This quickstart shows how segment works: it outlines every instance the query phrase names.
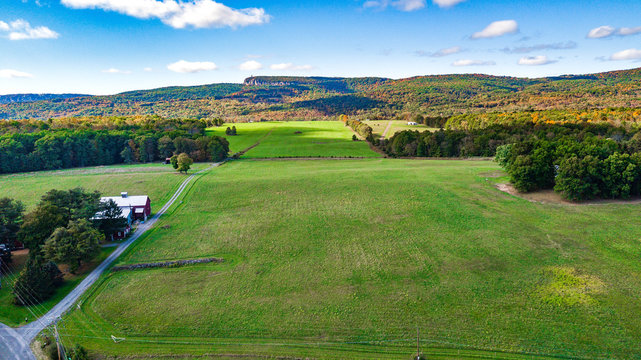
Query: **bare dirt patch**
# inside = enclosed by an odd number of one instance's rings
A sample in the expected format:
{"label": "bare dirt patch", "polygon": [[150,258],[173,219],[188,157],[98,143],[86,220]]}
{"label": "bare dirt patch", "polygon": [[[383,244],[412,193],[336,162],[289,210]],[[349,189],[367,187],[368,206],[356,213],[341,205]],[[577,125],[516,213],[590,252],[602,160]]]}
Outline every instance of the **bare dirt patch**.
{"label": "bare dirt patch", "polygon": [[498,171],[485,172],[479,173],[480,178],[481,177],[490,178],[497,178],[502,177],[507,175],[504,171],[500,170],[496,170]]}
{"label": "bare dirt patch", "polygon": [[513,185],[503,183],[501,184],[496,184],[496,188],[499,190],[514,196],[522,198],[532,202],[536,202],[544,204],[558,204],[579,206],[584,205],[596,205],[619,204],[641,204],[641,198],[638,197],[627,200],[598,199],[579,202],[575,202],[564,199],[561,195],[551,190],[544,190],[528,193],[522,193],[515,189]]}

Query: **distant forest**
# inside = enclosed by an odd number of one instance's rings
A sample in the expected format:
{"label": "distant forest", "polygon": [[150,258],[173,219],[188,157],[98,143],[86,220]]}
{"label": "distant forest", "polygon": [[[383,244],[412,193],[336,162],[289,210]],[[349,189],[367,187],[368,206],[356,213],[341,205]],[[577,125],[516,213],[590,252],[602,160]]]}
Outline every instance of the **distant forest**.
{"label": "distant forest", "polygon": [[195,161],[220,161],[228,158],[229,144],[225,138],[207,135],[204,130],[215,123],[197,119],[171,120],[153,116],[144,117],[114,118],[67,118],[43,121],[37,120],[12,120],[0,122],[0,173],[10,173],[102,165],[151,162],[161,160],[184,153]]}
{"label": "distant forest", "polygon": [[363,120],[396,119],[410,119],[416,116],[449,117],[464,114],[558,110],[586,111],[609,108],[641,108],[641,68],[597,74],[533,79],[482,75],[452,75],[422,76],[397,80],[381,78],[267,77],[254,77],[246,79],[244,84],[217,84],[189,87],[173,87],[131,92],[108,96],[87,96],[0,104],[0,119],[43,119],[73,116],[121,116],[158,115],[166,118],[221,119],[230,122],[269,120],[324,120],[344,114]]}

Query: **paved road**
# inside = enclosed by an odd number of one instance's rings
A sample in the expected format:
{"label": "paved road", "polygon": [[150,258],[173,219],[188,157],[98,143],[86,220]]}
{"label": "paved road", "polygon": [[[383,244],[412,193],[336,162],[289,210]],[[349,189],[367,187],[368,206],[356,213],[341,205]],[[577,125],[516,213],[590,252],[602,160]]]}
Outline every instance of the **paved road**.
{"label": "paved road", "polygon": [[29,342],[24,339],[16,330],[0,323],[0,359],[5,360],[32,360],[36,358],[33,355],[29,346]]}
{"label": "paved road", "polygon": [[29,345],[40,332],[57,321],[101,275],[107,267],[111,265],[128,247],[154,225],[161,215],[163,215],[182,193],[190,182],[199,174],[219,165],[221,163],[216,163],[211,166],[189,176],[180,186],[173,195],[167,202],[155,215],[139,226],[129,239],[121,244],[108,258],[95,269],[73,290],[60,302],[42,317],[26,325],[17,329],[13,329],[0,323],[0,360],[35,360],[35,357],[31,351]]}

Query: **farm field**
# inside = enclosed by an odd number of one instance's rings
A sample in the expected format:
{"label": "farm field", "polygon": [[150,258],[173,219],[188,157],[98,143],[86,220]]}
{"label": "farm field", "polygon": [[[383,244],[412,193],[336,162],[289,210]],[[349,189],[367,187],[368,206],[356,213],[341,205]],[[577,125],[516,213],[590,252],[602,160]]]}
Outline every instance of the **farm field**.
{"label": "farm field", "polygon": [[[230,143],[230,154],[244,150],[260,141],[260,144],[242,156],[244,158],[302,157],[380,157],[380,155],[370,149],[365,141],[352,141],[353,132],[340,121],[297,121],[295,122],[270,122],[226,124],[220,127],[209,128],[208,131],[212,134],[226,137]],[[225,136],[226,127],[236,126],[238,136]]]}
{"label": "farm field", "polygon": [[[185,175],[177,173],[171,166],[157,163],[137,165],[118,165],[68,169],[62,170],[0,175],[0,197],[7,196],[22,201],[29,211],[36,206],[42,195],[52,189],[65,190],[80,187],[90,190],[97,190],[106,196],[118,195],[123,191],[127,191],[131,194],[148,194],[152,202],[152,209],[165,203],[176,187],[184,180]],[[204,168],[207,164],[195,163],[190,171],[197,171]]]}
{"label": "farm field", "polygon": [[427,131],[425,130],[433,131],[437,131],[437,128],[431,128],[427,126],[422,124],[416,125],[407,125],[408,121],[402,120],[372,120],[364,122],[371,127],[372,127],[374,135],[382,136],[389,124],[389,129],[385,135],[386,139],[392,136],[396,133],[404,130],[408,130]]}
{"label": "farm field", "polygon": [[[27,212],[34,208],[43,194],[52,189],[65,190],[77,187],[83,187],[89,190],[97,190],[104,194],[116,195],[123,191],[127,191],[131,194],[148,194],[152,201],[152,210],[157,209],[165,203],[173,192],[184,179],[186,175],[178,174],[170,165],[154,164],[108,166],[81,168],[62,170],[4,175],[0,176],[0,197],[10,197],[21,201],[27,206]],[[23,323],[26,318],[33,320],[32,311],[37,314],[42,315],[63,298],[68,293],[96,266],[109,255],[114,248],[103,249],[97,260],[82,270],[78,276],[67,275],[65,284],[58,289],[55,296],[42,304],[32,308],[18,307],[13,304],[12,287],[13,277],[3,277],[0,292],[0,322],[10,326],[17,326]],[[22,269],[21,263],[26,257],[16,256],[17,261],[10,270],[16,273]],[[193,165],[194,171],[203,168],[207,165],[198,163]]]}
{"label": "farm field", "polygon": [[[493,184],[501,175],[497,164],[487,161],[434,161],[366,159],[362,160],[236,161],[209,172],[196,182],[182,204],[120,258],[120,265],[170,260],[222,257],[225,263],[175,268],[112,272],[104,277],[62,321],[59,329],[65,341],[83,344],[94,353],[121,358],[189,354],[195,357],[208,354],[334,358],[409,358],[415,350],[417,325],[420,329],[423,353],[434,358],[466,358],[483,357],[513,359],[550,357],[641,358],[641,306],[638,301],[641,289],[641,229],[629,219],[641,217],[641,205],[577,206],[533,203],[498,191]],[[124,340],[114,344],[111,335]]]}

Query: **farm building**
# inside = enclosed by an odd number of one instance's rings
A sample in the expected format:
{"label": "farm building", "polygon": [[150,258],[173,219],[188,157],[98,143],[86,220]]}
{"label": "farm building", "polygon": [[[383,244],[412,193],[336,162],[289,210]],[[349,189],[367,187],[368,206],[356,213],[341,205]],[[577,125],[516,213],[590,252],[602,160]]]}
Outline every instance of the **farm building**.
{"label": "farm building", "polygon": [[142,220],[144,221],[150,216],[151,212],[150,198],[146,195],[133,196],[129,196],[127,192],[122,192],[120,196],[112,197],[102,197],[100,202],[106,202],[110,200],[114,201],[122,210],[123,208],[123,215],[126,208],[131,211],[133,220]]}
{"label": "farm building", "polygon": [[[120,196],[112,197],[102,197],[100,201],[104,203],[112,200],[121,209],[122,213],[121,217],[127,219],[127,226],[123,229],[114,234],[114,238],[120,239],[126,237],[130,231],[132,223],[136,220],[140,220],[145,221],[151,215],[151,206],[149,197],[145,195],[135,196],[129,196],[127,192],[122,192]],[[96,214],[95,218],[100,219],[101,214]]]}

